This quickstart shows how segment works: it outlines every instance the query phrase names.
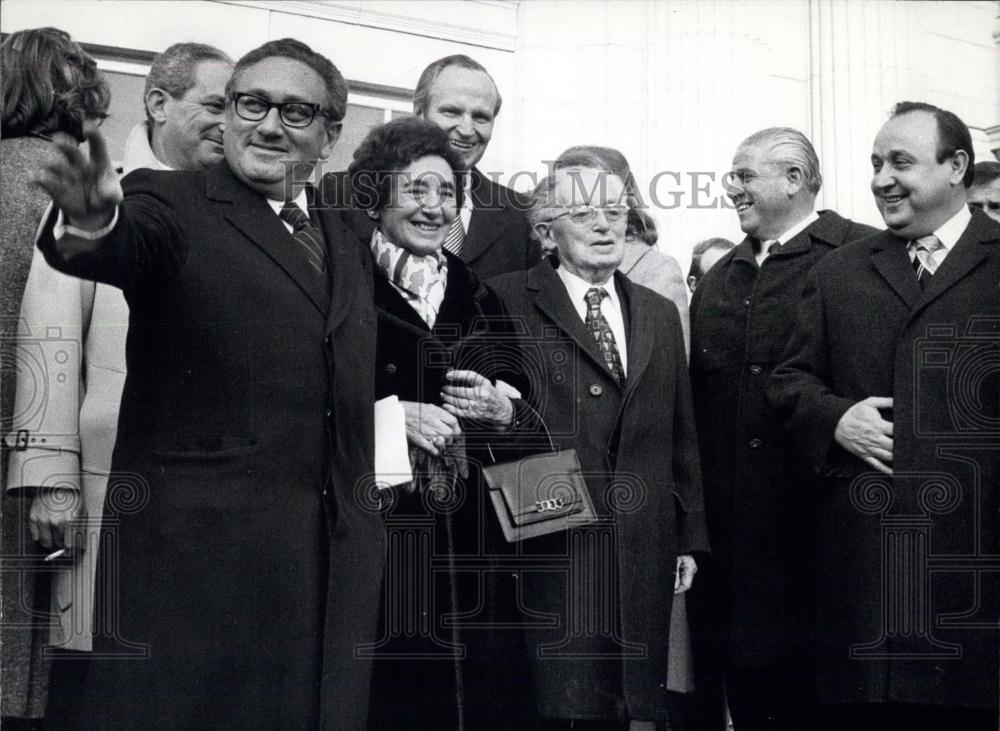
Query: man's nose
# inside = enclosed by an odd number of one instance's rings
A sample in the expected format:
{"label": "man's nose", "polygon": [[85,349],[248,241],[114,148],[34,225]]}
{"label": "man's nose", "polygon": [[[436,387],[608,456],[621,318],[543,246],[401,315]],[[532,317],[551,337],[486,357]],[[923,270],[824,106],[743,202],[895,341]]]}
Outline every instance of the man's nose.
{"label": "man's nose", "polygon": [[881,189],[890,187],[894,182],[894,178],[886,166],[882,166],[881,168],[873,172],[872,183],[872,187]]}
{"label": "man's nose", "polygon": [[475,132],[475,126],[470,115],[463,115],[458,122],[457,129],[460,134],[464,136],[472,136]]}
{"label": "man's nose", "polygon": [[267,111],[265,116],[257,125],[257,130],[262,133],[268,135],[276,135],[281,134],[283,130],[278,107],[273,107]]}

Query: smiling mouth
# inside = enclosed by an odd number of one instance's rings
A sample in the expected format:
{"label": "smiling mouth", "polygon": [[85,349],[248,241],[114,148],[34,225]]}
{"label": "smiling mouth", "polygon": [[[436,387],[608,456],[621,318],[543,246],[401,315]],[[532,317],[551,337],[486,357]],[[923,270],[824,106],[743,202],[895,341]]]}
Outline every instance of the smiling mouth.
{"label": "smiling mouth", "polygon": [[738,204],[736,208],[736,212],[740,213],[744,212],[750,208],[753,204],[749,202],[743,202]]}
{"label": "smiling mouth", "polygon": [[411,225],[415,227],[418,230],[425,233],[434,233],[440,230],[441,226],[439,224],[435,224],[420,222],[411,222]]}
{"label": "smiling mouth", "polygon": [[900,194],[896,194],[894,195],[882,195],[881,197],[883,201],[890,205],[898,203],[907,196]]}
{"label": "smiling mouth", "polygon": [[452,146],[459,150],[466,152],[474,148],[476,144],[469,142],[464,142],[452,139],[450,142]]}

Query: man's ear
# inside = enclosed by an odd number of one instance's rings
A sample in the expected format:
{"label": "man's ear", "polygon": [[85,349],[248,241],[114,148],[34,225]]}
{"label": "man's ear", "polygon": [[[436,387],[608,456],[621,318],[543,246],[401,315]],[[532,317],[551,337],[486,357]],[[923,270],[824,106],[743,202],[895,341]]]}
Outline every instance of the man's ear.
{"label": "man's ear", "polygon": [[788,186],[789,197],[791,197],[797,194],[802,188],[804,184],[804,176],[802,170],[795,166],[791,166],[786,171],[785,176]]}
{"label": "man's ear", "polygon": [[693,293],[695,289],[697,282],[697,278],[693,275],[689,275],[686,280],[689,290]]}
{"label": "man's ear", "polygon": [[962,184],[963,179],[968,169],[969,163],[969,156],[966,151],[960,149],[955,152],[951,159],[951,170],[950,180],[953,185],[957,185]]}
{"label": "man's ear", "polygon": [[330,122],[326,126],[326,130],[327,140],[321,149],[320,156],[324,160],[328,158],[339,138],[343,127],[343,122]]}
{"label": "man's ear", "polygon": [[158,88],[151,88],[145,95],[145,103],[146,109],[150,117],[157,123],[164,123],[166,119],[166,112],[165,107],[170,97],[166,91]]}
{"label": "man's ear", "polygon": [[374,221],[378,222],[380,217],[378,212],[374,210],[370,209],[366,209],[365,211],[369,218]]}

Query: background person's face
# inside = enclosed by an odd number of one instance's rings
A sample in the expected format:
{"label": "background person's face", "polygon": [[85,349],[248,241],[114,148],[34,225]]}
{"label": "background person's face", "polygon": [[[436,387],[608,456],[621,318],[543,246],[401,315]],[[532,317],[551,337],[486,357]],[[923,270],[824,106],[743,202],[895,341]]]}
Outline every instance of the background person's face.
{"label": "background person's face", "polygon": [[496,93],[493,83],[487,74],[474,70],[453,66],[444,69],[433,82],[429,91],[427,108],[423,116],[436,124],[447,132],[452,146],[459,155],[463,170],[471,169],[482,157],[492,136]]}
{"label": "background person's face", "polygon": [[990,217],[1000,222],[1000,177],[986,184],[973,187],[968,192],[968,200],[969,204],[982,210]]}
{"label": "background person's face", "polygon": [[220,61],[205,61],[198,64],[195,71],[195,84],[179,100],[166,95],[163,107],[165,118],[162,128],[157,132],[162,142],[163,162],[176,169],[194,170],[207,168],[219,162],[223,156],[223,137],[225,105],[224,89],[231,72],[230,64]]}
{"label": "background person's face", "polygon": [[424,156],[393,175],[389,203],[378,214],[379,228],[389,241],[420,256],[439,250],[443,245],[456,214],[456,192],[453,170],[443,158],[436,156]]}
{"label": "background person's face", "polygon": [[[235,111],[235,104],[230,100],[227,106],[224,145],[226,158],[235,175],[251,188],[272,199],[283,200],[295,195],[290,184],[292,179],[301,184],[309,179],[316,161],[328,157],[339,134],[339,128],[329,125],[326,117],[318,113],[307,127],[295,128],[283,124],[276,108],[270,109],[264,119],[257,121],[243,120]],[[301,101],[326,107],[329,103],[326,88],[320,75],[303,62],[283,57],[269,57],[242,71],[234,85],[233,92],[248,93],[275,102]]]}

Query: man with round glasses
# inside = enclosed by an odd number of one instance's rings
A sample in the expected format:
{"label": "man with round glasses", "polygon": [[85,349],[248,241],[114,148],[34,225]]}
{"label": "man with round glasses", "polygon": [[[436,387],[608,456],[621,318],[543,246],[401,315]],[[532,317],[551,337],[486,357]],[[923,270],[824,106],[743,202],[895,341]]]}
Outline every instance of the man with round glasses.
{"label": "man with round glasses", "polygon": [[334,64],[299,41],[284,39],[267,43],[240,58],[228,83],[223,162],[204,172],[135,171],[119,185],[100,134],[90,134],[91,158],[85,159],[66,141],[56,140],[59,155],[39,177],[59,213],[49,219],[38,244],[51,264],[68,273],[121,287],[130,305],[128,371],[108,492],[101,582],[117,590],[101,594],[94,668],[87,682],[85,724],[124,728],[209,727],[356,728],[365,726],[370,665],[354,657],[356,647],[373,641],[384,551],[381,518],[359,506],[374,464],[373,412],[374,324],[368,259],[334,213],[315,206],[307,184],[316,161],[327,157],[337,140],[346,107],[347,85]]}
{"label": "man with round glasses", "polygon": [[[680,315],[673,303],[616,272],[624,256],[627,216],[622,179],[597,168],[559,168],[536,188],[529,217],[545,250],[553,254],[532,269],[496,277],[491,283],[530,336],[526,353],[536,352],[541,373],[529,396],[559,449],[575,449],[600,522],[523,542],[523,552],[539,558],[537,570],[519,571],[520,603],[527,617],[558,616],[551,627],[527,629],[530,669],[543,730],[565,729],[583,718],[598,724],[628,720],[631,729],[650,728],[666,719],[667,656],[672,596],[690,588],[696,567],[692,552],[707,550],[698,456]],[[590,633],[580,627],[603,628]]]}

